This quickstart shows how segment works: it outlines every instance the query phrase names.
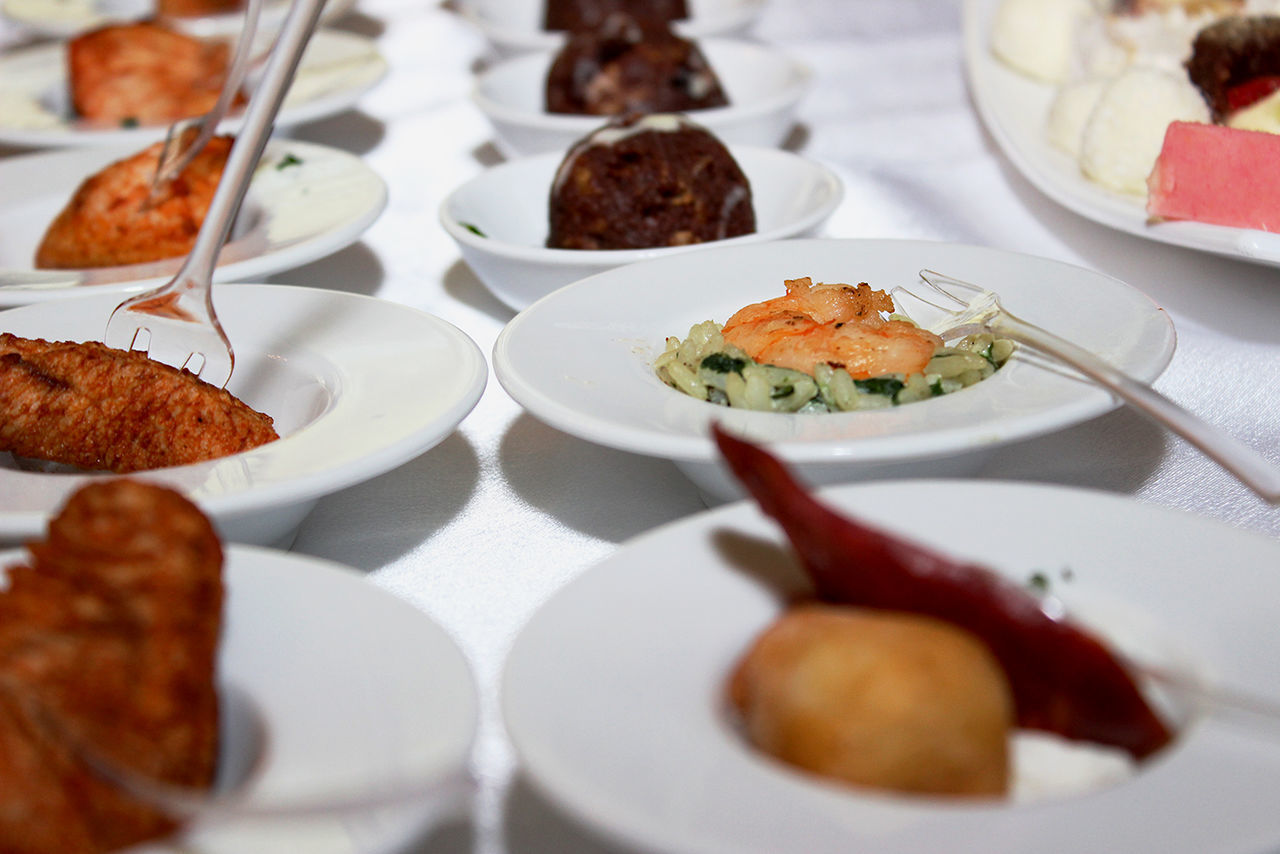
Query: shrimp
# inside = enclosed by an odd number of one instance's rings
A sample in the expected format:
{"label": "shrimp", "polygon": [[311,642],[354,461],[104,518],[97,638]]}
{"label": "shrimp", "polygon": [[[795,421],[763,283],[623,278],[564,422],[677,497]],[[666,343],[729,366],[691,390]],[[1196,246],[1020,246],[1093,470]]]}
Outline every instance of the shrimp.
{"label": "shrimp", "polygon": [[883,291],[876,291],[864,282],[858,285],[813,283],[809,277],[785,281],[787,295],[744,307],[727,320],[722,331],[725,340],[746,352],[754,361],[812,374],[815,364],[824,363],[846,370],[856,380],[896,373],[908,375],[922,372],[943,340],[936,335],[906,321],[883,318],[880,313],[894,310],[892,298]]}

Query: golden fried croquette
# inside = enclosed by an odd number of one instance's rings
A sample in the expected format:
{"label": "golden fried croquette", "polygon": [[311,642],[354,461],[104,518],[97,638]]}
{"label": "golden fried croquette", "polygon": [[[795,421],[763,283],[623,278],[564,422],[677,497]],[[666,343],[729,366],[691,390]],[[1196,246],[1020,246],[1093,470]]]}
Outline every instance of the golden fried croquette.
{"label": "golden fried croquette", "polygon": [[208,112],[217,101],[227,73],[229,49],[226,43],[205,42],[152,21],[104,26],[71,39],[67,47],[69,84],[72,104],[78,116],[88,120],[115,123],[163,124]]}
{"label": "golden fried croquette", "polygon": [[213,782],[218,751],[218,704],[214,677],[223,595],[221,546],[208,520],[185,498],[169,489],[132,480],[94,482],[77,492],[51,523],[47,540],[30,545],[31,562],[8,570],[8,587],[0,593],[0,770],[0,847],[8,854],[99,854],[172,832],[175,822],[152,806],[136,800],[101,774],[102,764],[184,788],[206,788]]}
{"label": "golden fried croquette", "polygon": [[146,203],[163,143],[156,143],[139,153],[110,165],[82,182],[67,205],[49,226],[36,252],[36,268],[88,268],[143,263],[185,255],[190,251],[222,175],[233,141],[232,136],[213,137],[184,170],[157,193],[150,205]]}
{"label": "golden fried croquette", "polygon": [[150,359],[143,353],[111,349],[100,343],[50,342],[0,333],[0,450],[20,456],[121,473],[189,464],[245,451],[278,438],[271,418],[252,409],[226,391],[200,381],[195,375]]}
{"label": "golden fried croquette", "polygon": [[749,740],[763,751],[810,772],[855,784],[912,793],[987,796],[1004,794],[1008,784],[1008,738],[1015,718],[1012,694],[1002,669],[987,648],[972,635],[948,623],[914,614],[809,604],[792,609],[764,631],[737,667],[729,686],[731,701],[741,714]]}

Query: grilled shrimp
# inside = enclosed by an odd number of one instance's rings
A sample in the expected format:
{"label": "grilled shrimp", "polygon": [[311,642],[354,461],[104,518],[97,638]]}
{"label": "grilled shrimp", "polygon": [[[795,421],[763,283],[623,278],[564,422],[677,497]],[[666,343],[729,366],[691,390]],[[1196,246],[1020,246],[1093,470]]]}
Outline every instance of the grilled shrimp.
{"label": "grilled shrimp", "polygon": [[921,373],[943,341],[937,335],[903,320],[885,319],[880,313],[893,311],[892,297],[863,283],[858,285],[813,283],[809,277],[786,281],[787,295],[747,306],[727,320],[722,331],[725,340],[746,352],[754,361],[812,374],[815,365],[823,363],[845,370],[856,379],[895,374]]}

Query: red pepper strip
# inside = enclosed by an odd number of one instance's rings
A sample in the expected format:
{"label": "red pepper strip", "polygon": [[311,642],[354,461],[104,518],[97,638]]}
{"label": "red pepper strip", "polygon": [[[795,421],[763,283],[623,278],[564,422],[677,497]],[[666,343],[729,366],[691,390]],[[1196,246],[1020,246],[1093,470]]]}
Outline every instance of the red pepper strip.
{"label": "red pepper strip", "polygon": [[1140,759],[1167,745],[1171,732],[1148,705],[1127,670],[1103,644],[1072,625],[1046,616],[1035,597],[1018,585],[978,565],[960,563],[905,540],[841,516],[814,499],[777,459],[754,445],[732,437],[716,426],[713,434],[728,465],[766,513],[781,525],[800,557],[820,599],[831,602],[923,614],[946,620],[971,632],[986,643],[1006,671],[1014,696],[1019,726],[1117,747]]}
{"label": "red pepper strip", "polygon": [[1263,99],[1280,88],[1280,75],[1269,75],[1255,78],[1244,83],[1238,84],[1227,89],[1225,94],[1228,110],[1235,111],[1251,105]]}

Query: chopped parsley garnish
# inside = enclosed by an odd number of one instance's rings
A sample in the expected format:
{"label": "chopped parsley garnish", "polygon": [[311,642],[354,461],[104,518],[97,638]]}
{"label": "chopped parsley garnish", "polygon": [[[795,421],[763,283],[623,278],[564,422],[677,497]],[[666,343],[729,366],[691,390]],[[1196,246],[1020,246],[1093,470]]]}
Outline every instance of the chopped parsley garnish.
{"label": "chopped parsley garnish", "polygon": [[1034,571],[1028,579],[1027,584],[1032,591],[1042,595],[1048,593],[1050,588],[1050,580],[1048,575],[1041,571]]}
{"label": "chopped parsley garnish", "polygon": [[699,365],[700,368],[723,374],[732,372],[741,373],[747,363],[747,359],[731,356],[724,353],[714,353],[705,357]]}
{"label": "chopped parsley garnish", "polygon": [[946,393],[943,387],[941,379],[936,379],[930,386],[931,396],[943,396]]}
{"label": "chopped parsley garnish", "polygon": [[904,381],[891,377],[874,377],[865,379],[854,379],[854,385],[867,393],[893,398],[904,386]]}
{"label": "chopped parsley garnish", "polygon": [[771,399],[783,399],[789,397],[795,393],[795,388],[793,384],[788,383],[783,385],[776,386],[771,389]]}
{"label": "chopped parsley garnish", "polygon": [[472,223],[462,222],[461,225],[470,232],[482,238],[487,238],[487,235],[478,227]]}
{"label": "chopped parsley garnish", "polygon": [[300,165],[304,161],[291,153],[286,153],[285,155],[276,166],[277,171],[282,170],[289,167]]}
{"label": "chopped parsley garnish", "polygon": [[126,117],[120,120],[120,127],[129,129],[138,127],[140,123],[137,117]]}

